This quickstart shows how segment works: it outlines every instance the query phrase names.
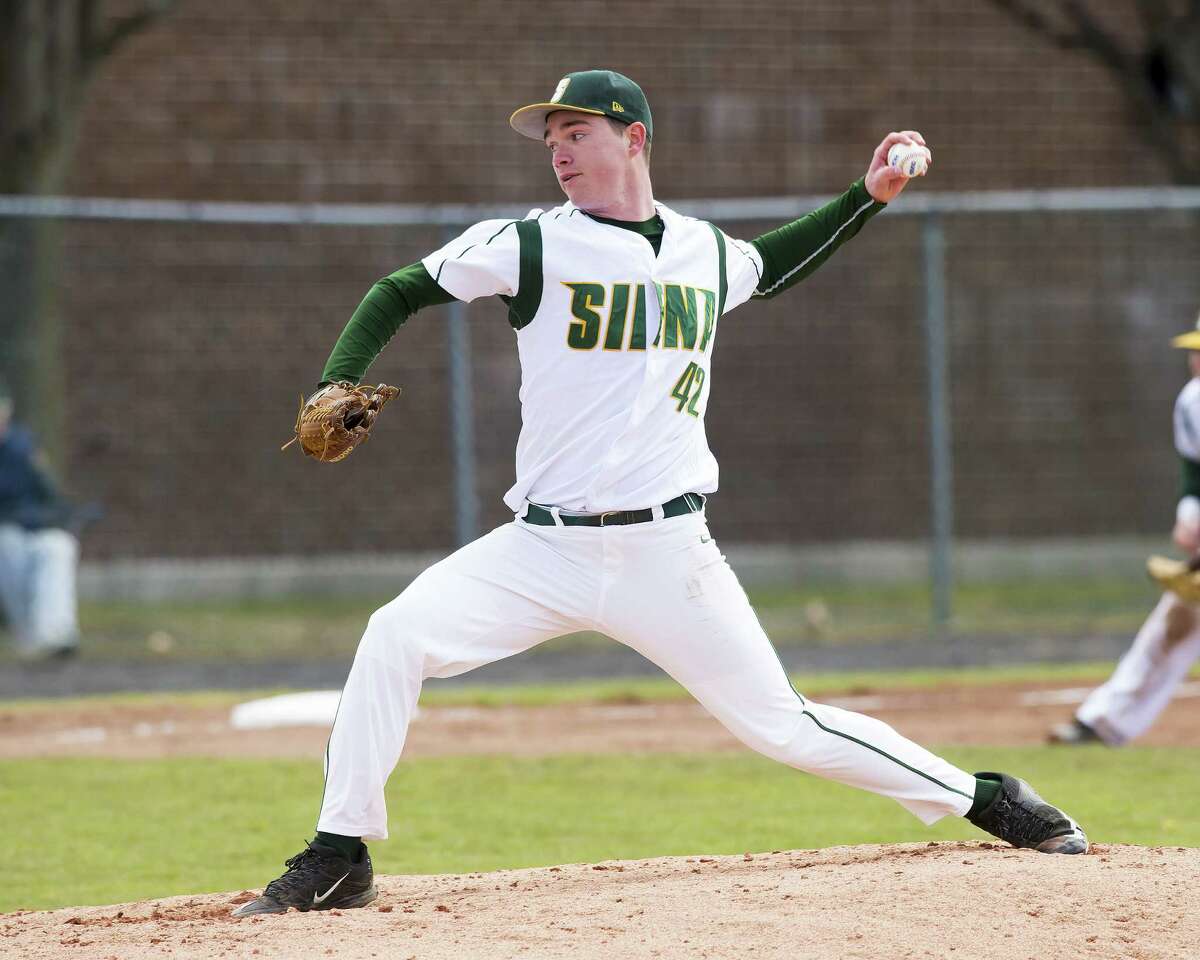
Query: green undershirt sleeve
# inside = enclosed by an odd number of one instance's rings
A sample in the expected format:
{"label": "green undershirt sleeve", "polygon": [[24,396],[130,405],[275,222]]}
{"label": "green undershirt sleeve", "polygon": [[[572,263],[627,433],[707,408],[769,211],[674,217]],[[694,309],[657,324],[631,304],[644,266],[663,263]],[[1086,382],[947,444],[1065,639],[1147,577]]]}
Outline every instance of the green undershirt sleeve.
{"label": "green undershirt sleeve", "polygon": [[354,312],[335,344],[322,372],[321,385],[338,380],[360,383],[367,370],[402,324],[414,313],[423,307],[452,302],[454,298],[437,284],[422,264],[418,262],[401,269],[375,283]]}
{"label": "green undershirt sleeve", "polygon": [[865,188],[864,179],[859,179],[842,195],[801,218],[756,238],[752,242],[762,257],[764,270],[754,296],[758,298],[774,297],[807,277],[823,264],[838,247],[857,234],[864,224],[886,206],[872,198]]}
{"label": "green undershirt sleeve", "polygon": [[1180,498],[1191,496],[1200,498],[1200,463],[1181,456],[1181,469]]}

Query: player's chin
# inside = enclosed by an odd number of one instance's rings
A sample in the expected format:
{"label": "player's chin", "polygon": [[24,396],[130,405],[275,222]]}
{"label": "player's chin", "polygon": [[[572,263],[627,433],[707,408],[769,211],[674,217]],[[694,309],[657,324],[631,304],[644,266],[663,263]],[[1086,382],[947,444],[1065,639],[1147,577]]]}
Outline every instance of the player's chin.
{"label": "player's chin", "polygon": [[576,176],[564,181],[559,180],[560,186],[566,196],[574,203],[578,206],[580,200],[585,199],[586,189],[579,184],[581,176]]}

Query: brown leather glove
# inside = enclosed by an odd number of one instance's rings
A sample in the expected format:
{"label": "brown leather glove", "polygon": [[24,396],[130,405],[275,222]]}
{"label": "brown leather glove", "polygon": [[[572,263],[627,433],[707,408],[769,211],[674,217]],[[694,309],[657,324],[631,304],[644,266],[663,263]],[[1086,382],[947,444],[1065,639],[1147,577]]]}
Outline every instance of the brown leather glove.
{"label": "brown leather glove", "polygon": [[399,394],[400,390],[396,387],[381,384],[377,386],[355,385],[343,380],[323,387],[306,400],[302,399],[294,430],[294,437],[280,449],[284,449],[298,440],[304,453],[323,462],[337,462],[348,456],[356,446],[367,439],[371,429],[384,405]]}
{"label": "brown leather glove", "polygon": [[1191,603],[1200,602],[1200,556],[1194,557],[1189,561],[1181,561],[1159,556],[1152,556],[1147,561],[1147,569],[1150,576],[1165,590],[1173,593],[1181,599]]}

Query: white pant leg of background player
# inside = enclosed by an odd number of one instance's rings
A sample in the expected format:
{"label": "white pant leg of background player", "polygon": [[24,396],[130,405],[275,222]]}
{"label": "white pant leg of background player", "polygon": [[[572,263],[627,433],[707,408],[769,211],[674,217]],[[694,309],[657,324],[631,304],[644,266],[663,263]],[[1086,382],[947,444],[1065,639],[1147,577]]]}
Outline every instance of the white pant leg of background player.
{"label": "white pant leg of background player", "polygon": [[971,807],[976,779],[900,735],[885,723],[859,714],[806,700],[794,691],[739,582],[710,537],[702,514],[651,524],[605,528],[603,540],[605,595],[599,619],[601,627],[663,668],[694,695],[731,732],[756,751],[801,770],[893,798],[927,824],[947,815],[962,815]]}
{"label": "white pant leg of background player", "polygon": [[1077,718],[1092,727],[1109,744],[1118,745],[1139,736],[1148,730],[1168,703],[1176,689],[1200,655],[1200,619],[1194,606],[1184,603],[1170,593],[1165,593],[1138,633],[1131,647],[1121,659],[1109,680],[1090,694],[1077,712]]}
{"label": "white pant leg of background player", "polygon": [[38,647],[51,648],[75,643],[79,632],[77,616],[76,575],[78,565],[79,543],[74,535],[62,529],[46,529],[31,534],[33,558],[30,573],[30,595],[29,616],[33,638]]}
{"label": "white pant leg of background player", "polygon": [[76,590],[76,573],[79,548],[77,538],[62,529],[27,531],[13,524],[0,525],[0,597],[19,649],[27,654],[75,642],[78,634]]}
{"label": "white pant leg of background player", "polygon": [[30,563],[29,553],[26,547],[28,533],[20,527],[12,524],[0,524],[0,600],[16,645],[20,647],[28,646],[28,571]]}
{"label": "white pant leg of background player", "polygon": [[586,535],[552,539],[541,531],[559,529],[531,527],[518,521],[499,528],[424,571],[401,595],[372,614],[343,691],[326,756],[326,785],[317,830],[371,840],[388,838],[384,785],[399,759],[424,678],[450,677],[523,651],[547,639],[592,626],[586,616],[594,608],[594,558],[586,555],[591,540]]}

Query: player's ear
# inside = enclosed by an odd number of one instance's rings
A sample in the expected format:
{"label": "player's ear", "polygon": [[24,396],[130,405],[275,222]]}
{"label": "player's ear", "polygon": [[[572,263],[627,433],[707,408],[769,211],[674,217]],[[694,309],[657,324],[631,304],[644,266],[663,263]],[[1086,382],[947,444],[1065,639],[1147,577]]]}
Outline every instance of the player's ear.
{"label": "player's ear", "polygon": [[626,132],[627,143],[631,158],[645,151],[647,144],[647,132],[644,124],[639,121],[628,125]]}

